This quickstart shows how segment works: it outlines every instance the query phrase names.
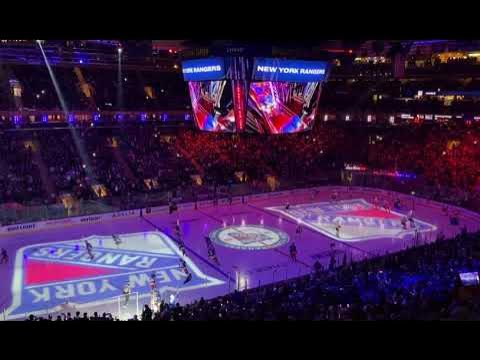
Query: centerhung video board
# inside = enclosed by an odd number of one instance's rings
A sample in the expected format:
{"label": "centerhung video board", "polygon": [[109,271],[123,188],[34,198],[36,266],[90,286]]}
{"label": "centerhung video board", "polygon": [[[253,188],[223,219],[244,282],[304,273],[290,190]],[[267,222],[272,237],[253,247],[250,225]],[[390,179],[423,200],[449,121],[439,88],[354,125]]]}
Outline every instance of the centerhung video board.
{"label": "centerhung video board", "polygon": [[270,134],[286,134],[310,130],[314,124],[321,92],[321,85],[327,76],[327,63],[320,61],[309,61],[268,58],[239,59],[207,58],[208,59],[188,60],[183,63],[184,78],[188,83],[195,121],[198,128],[205,131],[238,132],[243,131]]}
{"label": "centerhung video board", "polygon": [[223,58],[206,58],[208,59],[188,60],[183,62],[182,67],[184,78],[188,83],[189,92],[191,100],[195,123],[198,129],[205,131],[212,131],[235,132],[236,128],[231,87],[230,81],[226,80],[225,62]]}
{"label": "centerhung video board", "polygon": [[201,130],[210,131],[236,132],[236,126],[232,95],[231,86],[230,82],[226,80],[212,81],[201,81],[189,82],[189,91],[196,125]]}
{"label": "centerhung video board", "polygon": [[247,115],[247,131],[251,131],[272,134],[281,134],[292,133],[309,130],[313,127],[320,95],[321,83],[326,78],[326,63],[315,61],[283,60],[275,59],[255,58],[252,80],[249,87]]}

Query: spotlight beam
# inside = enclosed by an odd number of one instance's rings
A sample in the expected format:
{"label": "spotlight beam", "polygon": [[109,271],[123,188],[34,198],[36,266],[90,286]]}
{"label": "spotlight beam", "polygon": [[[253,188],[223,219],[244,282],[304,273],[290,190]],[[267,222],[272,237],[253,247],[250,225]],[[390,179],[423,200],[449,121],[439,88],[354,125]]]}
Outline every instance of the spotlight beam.
{"label": "spotlight beam", "polygon": [[[67,121],[70,130],[74,141],[74,144],[81,159],[83,164],[85,165],[85,170],[87,174],[87,181],[91,182],[94,178],[90,161],[87,155],[83,145],[77,133],[75,128]],[[49,63],[46,55],[43,48],[41,40],[37,40],[40,49],[47,68],[53,84],[62,109],[65,115],[65,119],[68,119],[69,113],[68,109],[63,96],[60,88],[54,73]]]}
{"label": "spotlight beam", "polygon": [[123,110],[123,92],[122,71],[122,48],[118,48],[118,62],[117,83],[117,110]]}

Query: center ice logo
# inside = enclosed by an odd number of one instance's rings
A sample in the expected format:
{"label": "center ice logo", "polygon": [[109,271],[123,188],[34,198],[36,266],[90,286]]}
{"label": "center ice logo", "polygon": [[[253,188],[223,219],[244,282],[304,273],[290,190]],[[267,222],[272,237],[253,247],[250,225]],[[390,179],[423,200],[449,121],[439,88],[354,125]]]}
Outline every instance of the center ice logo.
{"label": "center ice logo", "polygon": [[[410,227],[405,229],[401,222],[403,214],[392,211],[388,212],[381,208],[376,207],[362,199],[353,199],[333,203],[327,202],[290,206],[288,210],[284,207],[269,207],[268,210],[274,211],[282,214],[312,229],[330,237],[343,241],[358,241],[370,239],[392,237],[401,238],[415,233],[415,229]],[[416,228],[419,233],[428,232],[436,230],[436,226],[414,218],[414,223]],[[338,235],[336,229],[337,224],[341,225]]]}
{"label": "center ice logo", "polygon": [[218,229],[214,231],[210,234],[210,238],[215,242],[221,245],[232,248],[246,250],[258,250],[271,249],[283,245],[288,242],[289,239],[288,234],[280,230],[263,226],[251,225],[243,225],[241,226],[230,226]]}
{"label": "center ice logo", "polygon": [[33,314],[58,311],[67,302],[79,308],[102,304],[115,301],[115,297],[122,295],[125,284],[129,281],[132,292],[138,292],[140,297],[150,297],[149,279],[154,272],[160,293],[166,290],[186,291],[223,284],[221,280],[205,275],[188,257],[184,258],[192,278],[186,285],[182,284],[187,276],[180,267],[181,253],[175,244],[164,234],[156,232],[121,235],[122,244],[117,245],[111,236],[91,236],[86,239],[93,245],[93,260],[84,247],[84,239],[27,246],[18,250],[15,261],[15,272],[13,276],[12,289],[13,298],[11,307],[7,311],[7,316],[11,318],[22,317],[26,314]]}

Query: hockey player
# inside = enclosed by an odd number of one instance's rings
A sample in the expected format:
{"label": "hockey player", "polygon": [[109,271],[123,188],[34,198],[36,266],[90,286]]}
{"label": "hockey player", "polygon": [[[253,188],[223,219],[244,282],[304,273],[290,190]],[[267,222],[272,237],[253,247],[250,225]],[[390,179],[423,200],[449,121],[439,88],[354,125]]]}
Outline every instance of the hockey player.
{"label": "hockey player", "polygon": [[176,203],[173,200],[169,202],[169,214],[171,214],[176,211],[178,210]]}
{"label": "hockey player", "polygon": [[149,280],[149,284],[152,291],[156,290],[157,285],[156,282],[156,274],[154,273],[152,273]]}
{"label": "hockey player", "polygon": [[301,237],[301,235],[303,231],[303,229],[300,223],[297,226],[296,231],[296,235],[297,239],[300,239]]}
{"label": "hockey player", "polygon": [[383,202],[383,206],[384,210],[388,213],[391,213],[390,207],[388,201],[385,199]]}
{"label": "hockey player", "polygon": [[127,281],[124,287],[123,292],[123,293],[125,297],[124,307],[126,307],[129,301],[131,293],[131,288],[129,282]]}
{"label": "hockey player", "polygon": [[185,260],[181,259],[180,260],[180,268],[186,275],[189,272],[188,269],[187,265]]}
{"label": "hockey player", "polygon": [[215,249],[212,244],[212,246],[209,246],[208,251],[208,256],[216,265],[220,265],[218,258],[217,258]]}
{"label": "hockey player", "polygon": [[339,195],[337,191],[334,191],[332,195],[332,200],[333,202],[337,202],[339,199]]}
{"label": "hockey player", "polygon": [[91,259],[92,261],[94,258],[94,256],[92,250],[93,250],[93,246],[87,241],[89,240],[85,240],[85,243],[87,252]]}
{"label": "hockey player", "polygon": [[340,233],[341,225],[340,223],[337,223],[335,227],[336,235],[336,237],[340,238],[338,237],[340,237]]}
{"label": "hockey player", "polygon": [[122,242],[119,236],[114,234],[112,236],[114,242],[117,247],[122,243]]}
{"label": "hockey player", "polygon": [[379,204],[379,200],[377,196],[375,196],[373,200],[374,208],[378,208]]}
{"label": "hockey player", "polygon": [[211,239],[208,237],[210,236],[206,236],[204,237],[206,242],[207,248],[211,247],[213,245]]}
{"label": "hockey player", "polygon": [[179,250],[181,251],[182,255],[182,256],[186,256],[186,251],[185,246],[182,240],[180,238],[179,243]]}
{"label": "hockey player", "polygon": [[1,247],[0,256],[0,264],[7,264],[9,259],[8,254],[6,249],[2,248]]}
{"label": "hockey player", "polygon": [[186,278],[183,283],[184,284],[188,283],[192,279],[192,275],[188,269],[187,265],[185,261],[186,260],[180,259],[180,265],[181,271],[187,275]]}
{"label": "hockey player", "polygon": [[414,219],[413,214],[413,210],[410,210],[408,214],[408,221],[410,222],[410,226],[411,228],[415,227]]}
{"label": "hockey player", "polygon": [[189,271],[188,274],[186,278],[183,283],[184,284],[186,284],[192,280],[192,275]]}
{"label": "hockey player", "polygon": [[289,250],[291,259],[295,262],[297,261],[297,250],[296,246],[294,242],[291,243]]}

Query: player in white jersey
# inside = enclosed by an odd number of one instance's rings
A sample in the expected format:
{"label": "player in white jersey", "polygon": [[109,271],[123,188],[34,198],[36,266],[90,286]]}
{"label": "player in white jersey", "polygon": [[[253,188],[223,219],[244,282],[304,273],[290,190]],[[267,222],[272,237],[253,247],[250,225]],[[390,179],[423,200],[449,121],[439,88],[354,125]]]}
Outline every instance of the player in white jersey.
{"label": "player in white jersey", "polygon": [[189,272],[187,265],[185,260],[181,259],[179,260],[180,262],[180,268],[183,273],[188,274]]}
{"label": "player in white jersey", "polygon": [[296,238],[299,239],[301,238],[301,235],[303,231],[303,229],[300,223],[297,225],[296,232]]}
{"label": "player in white jersey", "polygon": [[337,223],[335,227],[336,235],[338,237],[340,237],[340,233],[341,225],[340,223]]}
{"label": "player in white jersey", "polygon": [[156,279],[156,274],[154,273],[152,273],[149,280],[149,283],[151,290],[155,290],[157,286]]}
{"label": "player in white jersey", "polygon": [[183,272],[187,275],[184,281],[184,285],[185,284],[192,280],[192,275],[188,269],[187,265],[185,261],[186,260],[180,259],[180,267]]}
{"label": "player in white jersey", "polygon": [[131,288],[129,282],[127,281],[124,287],[123,292],[125,300],[124,305],[124,307],[126,307],[129,301],[131,293]]}
{"label": "player in white jersey", "polygon": [[384,210],[388,213],[391,213],[390,207],[388,202],[385,198],[383,202],[383,206]]}
{"label": "player in white jersey", "polygon": [[151,289],[151,308],[155,310],[153,311],[157,311],[158,307],[159,294],[158,293],[156,279],[156,274],[154,273],[152,273],[149,280],[149,284]]}
{"label": "player in white jersey", "polygon": [[208,250],[208,255],[209,259],[211,259],[216,265],[220,265],[219,261],[216,254],[215,248],[214,248],[213,245],[209,246],[207,252]]}
{"label": "player in white jersey", "polygon": [[413,214],[413,210],[410,210],[408,214],[408,220],[410,224],[410,227],[413,228],[415,226]]}
{"label": "player in white jersey", "polygon": [[114,234],[112,236],[114,242],[117,247],[122,243],[122,241],[118,235]]}

